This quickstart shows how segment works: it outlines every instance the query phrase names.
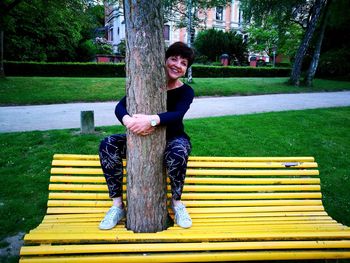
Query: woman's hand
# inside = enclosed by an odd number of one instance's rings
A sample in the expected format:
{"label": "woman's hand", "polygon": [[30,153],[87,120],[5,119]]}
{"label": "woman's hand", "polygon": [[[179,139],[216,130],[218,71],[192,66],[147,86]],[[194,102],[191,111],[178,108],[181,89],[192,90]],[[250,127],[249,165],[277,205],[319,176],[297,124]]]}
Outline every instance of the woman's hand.
{"label": "woman's hand", "polygon": [[158,125],[160,121],[158,115],[157,115],[136,114],[131,117],[127,115],[123,117],[123,122],[126,127],[132,132],[137,134],[145,136],[150,134],[154,132],[155,128],[151,126],[151,120],[156,120],[156,121]]}

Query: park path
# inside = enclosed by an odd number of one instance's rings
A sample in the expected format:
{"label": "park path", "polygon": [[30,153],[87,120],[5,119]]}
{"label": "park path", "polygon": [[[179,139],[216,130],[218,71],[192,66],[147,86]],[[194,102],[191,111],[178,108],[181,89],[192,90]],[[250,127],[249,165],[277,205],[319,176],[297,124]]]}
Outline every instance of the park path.
{"label": "park path", "polygon": [[[247,114],[267,112],[308,109],[350,106],[350,91],[343,91],[341,92],[307,93],[289,94],[281,94],[250,96],[212,97],[205,97],[195,98],[194,102],[185,117],[187,119],[220,116]],[[7,132],[25,131],[76,128],[80,128],[80,111],[94,110],[95,126],[101,126],[120,125],[114,114],[114,108],[117,102],[97,102],[95,103],[76,103],[45,105],[29,106],[16,106],[0,107],[0,133]]]}

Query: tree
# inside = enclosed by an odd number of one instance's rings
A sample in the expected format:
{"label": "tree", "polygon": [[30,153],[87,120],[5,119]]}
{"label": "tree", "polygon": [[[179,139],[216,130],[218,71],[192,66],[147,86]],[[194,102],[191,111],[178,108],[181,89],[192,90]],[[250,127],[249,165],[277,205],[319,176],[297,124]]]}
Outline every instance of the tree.
{"label": "tree", "polygon": [[251,19],[258,23],[263,23],[269,17],[273,17],[273,24],[277,26],[280,32],[288,24],[292,22],[300,25],[305,28],[305,32],[302,41],[301,41],[294,59],[293,67],[291,73],[289,81],[291,85],[299,86],[300,82],[300,77],[302,64],[305,54],[308,49],[326,1],[327,0],[312,0],[308,1],[298,0],[281,0],[277,1],[273,0],[241,0],[241,6],[246,20],[248,21]]}
{"label": "tree", "polygon": [[327,0],[315,0],[315,2],[311,9],[310,15],[310,19],[308,23],[306,31],[302,41],[296,54],[291,73],[289,81],[289,83],[295,86],[299,86],[300,82],[300,78],[302,65],[303,60],[307,50],[309,47],[309,45],[314,33],[322,10],[326,1]]}
{"label": "tree", "polygon": [[209,60],[213,61],[217,61],[220,56],[225,53],[230,55],[234,55],[241,61],[243,61],[246,50],[246,44],[244,43],[241,35],[235,32],[229,31],[231,32],[225,32],[213,29],[209,29],[207,30],[200,31],[195,39],[194,45],[196,49],[201,55],[205,55]]}
{"label": "tree", "polygon": [[246,30],[249,36],[248,39],[248,49],[257,53],[265,51],[269,54],[271,54],[274,48],[278,47],[278,53],[283,54],[290,57],[294,57],[298,47],[299,47],[303,31],[300,25],[294,23],[286,24],[283,29],[276,26],[273,21],[272,17],[268,17],[263,24],[258,24],[253,21],[249,23],[249,26],[247,26]]}
{"label": "tree", "polygon": [[325,30],[328,20],[331,1],[332,0],[328,0],[326,4],[325,10],[322,19],[320,28],[316,42],[315,48],[314,50],[312,59],[305,77],[304,82],[307,86],[311,87],[313,82],[314,77],[316,73],[317,68],[320,56],[322,43],[323,41]]}
{"label": "tree", "polygon": [[[130,115],[137,113],[154,114],[166,111],[166,82],[164,58],[165,52],[163,33],[163,16],[161,12],[161,0],[155,0],[151,1],[143,0],[136,1],[124,0],[124,12],[126,24],[126,41],[127,109]],[[165,147],[165,128],[158,127],[150,136],[144,137],[127,132],[127,201],[128,205],[127,220],[127,228],[135,232],[157,232],[165,229],[167,216],[166,193],[166,176],[163,166],[163,154]]]}
{"label": "tree", "polygon": [[4,26],[6,33],[9,37],[5,41],[6,54],[5,59],[10,60],[29,61],[74,61],[79,60],[85,54],[81,54],[82,50],[87,53],[86,49],[89,49],[89,43],[84,43],[93,37],[94,32],[94,28],[102,26],[101,22],[101,13],[103,16],[103,7],[92,6],[89,0],[64,0],[60,1],[48,0],[32,0],[30,1],[23,1],[10,11],[7,17],[6,23]]}

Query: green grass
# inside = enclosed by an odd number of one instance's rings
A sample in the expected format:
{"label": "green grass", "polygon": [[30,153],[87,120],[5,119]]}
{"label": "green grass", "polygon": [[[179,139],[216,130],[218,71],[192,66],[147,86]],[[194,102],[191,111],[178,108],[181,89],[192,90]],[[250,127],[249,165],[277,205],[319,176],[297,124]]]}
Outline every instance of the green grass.
{"label": "green grass", "polygon": [[[225,156],[314,156],[319,164],[324,205],[329,214],[339,222],[350,226],[350,193],[349,189],[350,181],[350,107],[270,113],[200,119],[186,120],[187,133],[192,137],[193,149],[192,155]],[[50,165],[53,153],[68,153],[97,154],[98,145],[100,140],[107,135],[123,131],[123,127],[99,127],[96,134],[90,135],[80,135],[77,130],[63,130],[35,132],[11,133],[0,134],[0,151],[1,157],[0,164],[1,168],[0,173],[2,186],[0,190],[0,241],[21,231],[27,232],[38,225],[45,215],[48,191]]]}
{"label": "green grass", "polygon": [[[125,95],[125,78],[74,78],[52,77],[9,77],[5,79],[0,79],[0,105],[17,105],[46,104],[78,102],[113,101],[118,100]],[[313,92],[324,91],[329,91],[350,90],[350,82],[315,79],[314,88],[298,87],[293,87],[286,84],[287,78],[195,78],[192,85],[195,90],[196,96],[219,96],[242,95],[251,95],[281,93]]]}

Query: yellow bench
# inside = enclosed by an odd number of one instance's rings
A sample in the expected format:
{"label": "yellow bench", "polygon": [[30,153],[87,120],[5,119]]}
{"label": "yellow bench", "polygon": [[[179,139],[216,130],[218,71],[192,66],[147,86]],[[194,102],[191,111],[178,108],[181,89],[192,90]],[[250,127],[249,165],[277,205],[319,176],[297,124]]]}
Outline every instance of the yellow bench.
{"label": "yellow bench", "polygon": [[122,221],[115,229],[108,231],[98,230],[98,224],[111,204],[97,155],[71,155],[55,154],[51,173],[47,214],[40,225],[24,237],[25,244],[20,251],[21,262],[93,262],[97,261],[110,262],[184,262],[270,260],[327,259],[350,258],[350,228],[338,223],[328,216],[323,207],[319,175],[317,164],[312,157],[270,157],[266,158],[202,157],[190,157],[183,199],[193,220],[193,228],[185,229],[174,226],[163,232],[146,234],[138,234],[127,230]]}

